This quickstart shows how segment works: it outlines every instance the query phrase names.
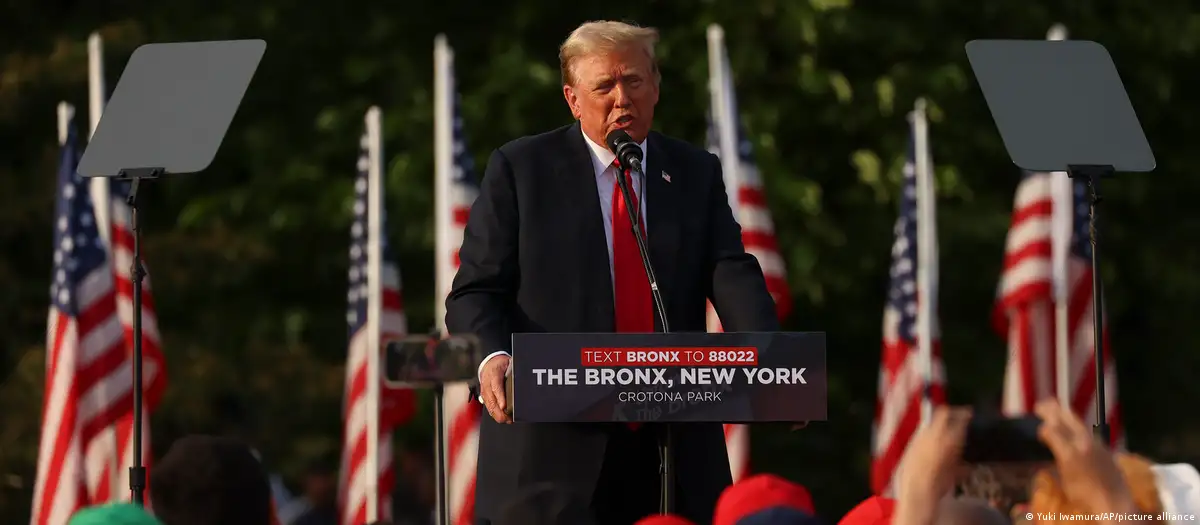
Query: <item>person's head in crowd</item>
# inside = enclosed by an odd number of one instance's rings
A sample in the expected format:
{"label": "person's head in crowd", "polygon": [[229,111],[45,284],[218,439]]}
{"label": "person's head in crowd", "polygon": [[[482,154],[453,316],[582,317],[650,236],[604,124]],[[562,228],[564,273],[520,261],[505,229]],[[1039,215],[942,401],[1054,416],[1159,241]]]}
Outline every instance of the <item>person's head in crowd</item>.
{"label": "person's head in crowd", "polygon": [[402,490],[406,493],[404,497],[411,499],[413,504],[423,508],[427,507],[432,508],[436,502],[436,475],[434,468],[435,462],[431,448],[425,439],[414,437],[405,443],[397,455],[397,488]]}
{"label": "person's head in crowd", "polygon": [[130,503],[118,503],[93,506],[85,508],[75,513],[69,520],[67,525],[162,525],[162,523],[140,506]]}
{"label": "person's head in crowd", "polygon": [[1009,514],[1010,521],[1015,525],[1026,525],[1032,522],[1030,515],[1029,517],[1030,509],[1028,503],[1019,503],[1011,507]]}
{"label": "person's head in crowd", "polygon": [[303,490],[304,496],[312,506],[321,508],[336,507],[337,485],[337,465],[329,458],[321,458],[310,462],[305,472],[303,483]]}
{"label": "person's head in crowd", "polygon": [[[1162,505],[1159,499],[1155,475],[1152,469],[1153,463],[1144,457],[1126,453],[1115,453],[1115,460],[1121,478],[1127,486],[1139,511],[1143,513],[1156,514],[1162,512]],[[1086,514],[1083,503],[1071,500],[1064,490],[1057,468],[1042,470],[1034,479],[1030,501],[1030,512],[1037,514],[1061,513],[1065,515]]]}
{"label": "person's head in crowd", "polygon": [[658,514],[654,515],[648,516],[636,522],[634,525],[696,525],[691,521],[676,515],[669,515]]}
{"label": "person's head in crowd", "polygon": [[[961,469],[962,474],[957,484],[957,496],[961,498],[972,498],[986,501],[991,507],[1007,515],[1011,515],[1013,507],[1028,501],[1030,488],[1037,472],[1044,467],[1044,463],[1028,462],[1005,462],[967,465]],[[1019,515],[1024,516],[1023,510]]]}
{"label": "person's head in crowd", "polygon": [[789,507],[771,507],[745,515],[736,521],[734,525],[822,525],[822,521],[805,511]]}
{"label": "person's head in crowd", "polygon": [[988,501],[976,498],[950,498],[942,501],[939,511],[937,525],[1010,525],[1010,520],[1002,513],[993,507]]}
{"label": "person's head in crowd", "polygon": [[737,525],[744,518],[762,511],[777,508],[785,508],[800,511],[810,516],[814,514],[811,496],[805,487],[772,474],[757,474],[749,477],[725,489],[718,500],[714,514],[713,525]]}
{"label": "person's head in crowd", "polygon": [[272,503],[267,473],[246,444],[233,438],[199,435],[190,435],[175,442],[164,457],[150,470],[149,493],[154,513],[164,525],[270,525],[272,518]]}
{"label": "person's head in crowd", "polygon": [[839,521],[837,525],[889,525],[895,510],[896,503],[894,499],[877,496],[871,496],[854,507]]}
{"label": "person's head in crowd", "polygon": [[597,525],[591,513],[583,499],[568,489],[549,482],[532,485],[519,493],[518,497],[506,505],[502,510],[498,519],[492,525],[553,525],[569,523],[573,525]]}

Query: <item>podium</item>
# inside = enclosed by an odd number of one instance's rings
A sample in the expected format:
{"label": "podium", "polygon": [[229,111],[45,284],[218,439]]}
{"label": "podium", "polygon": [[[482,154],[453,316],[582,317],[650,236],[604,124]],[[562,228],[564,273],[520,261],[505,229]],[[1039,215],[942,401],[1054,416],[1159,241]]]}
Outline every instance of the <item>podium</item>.
{"label": "podium", "polygon": [[588,423],[611,422],[670,423],[682,422],[745,423],[826,421],[827,417],[827,386],[824,333],[657,333],[635,334],[596,333],[592,334],[513,334],[511,406],[513,421],[536,423]]}
{"label": "podium", "polygon": [[[671,424],[684,422],[735,423],[796,423],[828,420],[825,333],[529,333],[513,335],[509,406],[515,423],[644,423],[666,436]],[[676,481],[667,461],[661,471],[664,494],[673,494]]]}

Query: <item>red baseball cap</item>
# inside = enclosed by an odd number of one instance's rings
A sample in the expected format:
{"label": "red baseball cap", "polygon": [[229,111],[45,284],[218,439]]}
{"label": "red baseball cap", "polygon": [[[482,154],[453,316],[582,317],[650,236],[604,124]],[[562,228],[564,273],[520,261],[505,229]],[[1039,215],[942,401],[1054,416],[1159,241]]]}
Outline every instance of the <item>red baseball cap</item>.
{"label": "red baseball cap", "polygon": [[814,514],[811,496],[805,487],[772,474],[759,474],[747,478],[725,489],[717,503],[714,515],[713,525],[735,525],[739,519],[764,509],[779,507],[790,508],[803,511],[811,515]]}
{"label": "red baseball cap", "polygon": [[871,496],[852,509],[839,521],[838,525],[890,525],[895,507],[895,500],[878,496]]}
{"label": "red baseball cap", "polygon": [[640,520],[633,525],[696,525],[692,522],[679,516],[673,515],[651,515]]}

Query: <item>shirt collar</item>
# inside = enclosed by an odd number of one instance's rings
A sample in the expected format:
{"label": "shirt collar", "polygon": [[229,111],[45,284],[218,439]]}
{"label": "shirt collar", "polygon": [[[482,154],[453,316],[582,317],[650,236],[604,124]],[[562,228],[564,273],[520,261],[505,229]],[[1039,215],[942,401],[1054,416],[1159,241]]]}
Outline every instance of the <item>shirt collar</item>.
{"label": "shirt collar", "polygon": [[[590,152],[595,174],[597,178],[601,177],[613,163],[616,158],[615,154],[610,151],[603,146],[596,144],[580,128]],[[647,140],[645,139],[638,144],[643,154],[642,166],[646,166],[647,150]]]}

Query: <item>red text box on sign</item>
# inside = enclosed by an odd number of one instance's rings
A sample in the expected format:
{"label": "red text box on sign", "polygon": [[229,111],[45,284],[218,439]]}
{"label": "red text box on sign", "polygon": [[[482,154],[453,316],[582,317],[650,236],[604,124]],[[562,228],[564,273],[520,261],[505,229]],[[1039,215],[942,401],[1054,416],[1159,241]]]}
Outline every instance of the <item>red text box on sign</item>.
{"label": "red text box on sign", "polygon": [[758,353],[755,347],[715,347],[694,348],[581,348],[581,365],[587,367],[659,366],[758,366]]}

